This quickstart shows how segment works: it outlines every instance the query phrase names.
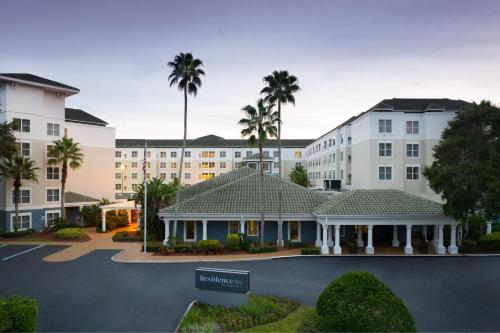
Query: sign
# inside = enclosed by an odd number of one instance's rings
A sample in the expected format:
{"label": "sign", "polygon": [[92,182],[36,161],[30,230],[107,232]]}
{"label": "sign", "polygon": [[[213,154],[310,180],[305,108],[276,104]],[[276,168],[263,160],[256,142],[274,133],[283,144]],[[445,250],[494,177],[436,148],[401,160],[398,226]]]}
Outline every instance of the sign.
{"label": "sign", "polygon": [[233,270],[210,268],[204,268],[200,267],[195,270],[195,286],[197,289],[208,290],[223,292],[240,293],[245,294],[249,292],[250,284],[249,271]]}

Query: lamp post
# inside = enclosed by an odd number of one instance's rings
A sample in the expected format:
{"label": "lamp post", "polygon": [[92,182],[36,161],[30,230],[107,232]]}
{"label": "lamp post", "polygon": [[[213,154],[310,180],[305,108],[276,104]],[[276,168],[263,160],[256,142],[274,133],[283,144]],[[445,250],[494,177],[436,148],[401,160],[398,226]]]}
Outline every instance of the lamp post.
{"label": "lamp post", "polygon": [[123,187],[124,173],[125,165],[123,164],[120,165],[121,175],[121,196],[123,200]]}

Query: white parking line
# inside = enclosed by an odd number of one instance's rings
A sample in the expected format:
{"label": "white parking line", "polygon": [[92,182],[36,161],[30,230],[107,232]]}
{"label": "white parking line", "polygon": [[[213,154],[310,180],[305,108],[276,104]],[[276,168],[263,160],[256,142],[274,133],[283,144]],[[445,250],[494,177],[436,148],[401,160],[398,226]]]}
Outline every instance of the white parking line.
{"label": "white parking line", "polygon": [[9,244],[3,244],[5,245],[0,245],[0,248],[7,246]]}
{"label": "white parking line", "polygon": [[29,249],[16,254],[12,255],[8,257],[3,258],[2,261],[8,260],[15,257],[26,253],[37,249],[45,246],[45,244]]}

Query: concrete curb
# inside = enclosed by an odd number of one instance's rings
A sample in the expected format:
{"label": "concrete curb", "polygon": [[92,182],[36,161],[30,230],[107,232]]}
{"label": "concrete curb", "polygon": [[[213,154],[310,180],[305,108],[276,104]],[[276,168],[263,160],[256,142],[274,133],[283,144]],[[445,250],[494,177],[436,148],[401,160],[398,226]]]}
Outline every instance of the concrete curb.
{"label": "concrete curb", "polygon": [[174,331],[176,333],[180,332],[179,331],[180,326],[182,322],[192,307],[197,301],[198,300],[193,300],[188,306],[183,314],[183,315],[180,320]]}

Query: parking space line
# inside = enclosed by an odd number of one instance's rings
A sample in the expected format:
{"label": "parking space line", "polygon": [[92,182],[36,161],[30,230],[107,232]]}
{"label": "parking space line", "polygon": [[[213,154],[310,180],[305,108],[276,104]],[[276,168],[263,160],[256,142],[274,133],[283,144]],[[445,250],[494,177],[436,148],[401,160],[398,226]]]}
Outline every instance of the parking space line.
{"label": "parking space line", "polygon": [[4,258],[3,257],[2,261],[8,260],[10,259],[26,253],[37,249],[45,246],[45,244],[41,244],[43,245],[40,245],[18,253]]}
{"label": "parking space line", "polygon": [[0,245],[0,248],[7,246],[9,244],[2,244],[4,245]]}

